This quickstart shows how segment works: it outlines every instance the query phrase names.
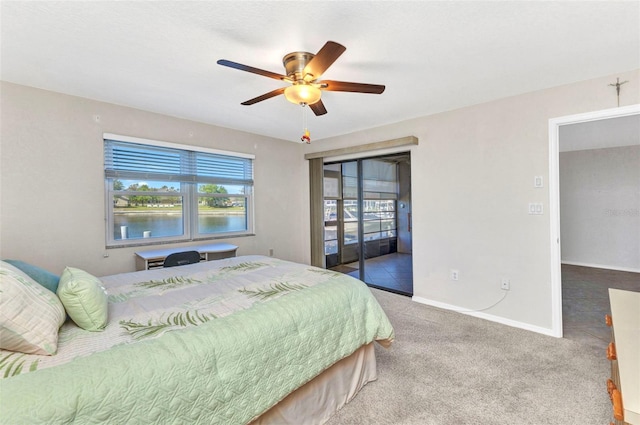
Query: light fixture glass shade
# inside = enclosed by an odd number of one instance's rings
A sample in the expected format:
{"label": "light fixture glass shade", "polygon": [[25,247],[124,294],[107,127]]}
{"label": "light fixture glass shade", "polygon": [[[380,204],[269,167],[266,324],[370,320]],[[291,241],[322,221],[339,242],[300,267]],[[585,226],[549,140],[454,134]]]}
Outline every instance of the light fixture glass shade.
{"label": "light fixture glass shade", "polygon": [[311,85],[305,84],[296,84],[285,88],[284,94],[287,100],[293,103],[298,104],[304,103],[310,105],[316,103],[321,97],[321,90]]}

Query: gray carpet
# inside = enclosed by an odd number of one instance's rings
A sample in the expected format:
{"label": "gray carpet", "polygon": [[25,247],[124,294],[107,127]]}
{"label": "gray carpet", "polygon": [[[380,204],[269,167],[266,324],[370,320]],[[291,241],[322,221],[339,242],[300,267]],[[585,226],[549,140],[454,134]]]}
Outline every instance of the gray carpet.
{"label": "gray carpet", "polygon": [[327,425],[372,424],[436,425],[443,424],[533,424],[537,425],[552,424],[600,425],[610,423],[611,407],[606,388],[610,365],[606,358],[606,342],[595,338],[559,339],[420,304],[400,295],[371,289],[395,327],[396,339],[390,350],[375,344],[378,363],[378,380],[367,385],[355,398],[328,421]]}

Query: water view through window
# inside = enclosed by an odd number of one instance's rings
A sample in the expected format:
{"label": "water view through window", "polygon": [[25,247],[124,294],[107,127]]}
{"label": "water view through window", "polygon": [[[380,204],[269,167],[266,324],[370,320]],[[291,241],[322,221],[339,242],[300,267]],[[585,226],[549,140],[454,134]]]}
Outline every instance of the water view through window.
{"label": "water view through window", "polygon": [[[152,213],[154,214],[114,214],[114,226],[113,235],[115,240],[123,239],[123,225],[124,229],[125,239],[132,239],[148,237],[162,237],[179,236],[183,234],[183,223],[182,216],[170,213],[164,214]],[[198,220],[199,233],[217,233],[224,232],[241,231],[246,229],[246,215],[231,215],[199,215]]]}
{"label": "water view through window", "polygon": [[[185,221],[184,203],[188,196],[181,192],[181,183],[120,181],[116,180],[113,185],[122,192],[113,196],[113,240],[179,237],[190,233],[185,228]],[[229,195],[227,189],[241,191],[235,187],[208,184],[199,186],[197,213],[197,234],[202,236],[222,233],[246,231],[248,227],[247,216],[247,199],[243,196]]]}

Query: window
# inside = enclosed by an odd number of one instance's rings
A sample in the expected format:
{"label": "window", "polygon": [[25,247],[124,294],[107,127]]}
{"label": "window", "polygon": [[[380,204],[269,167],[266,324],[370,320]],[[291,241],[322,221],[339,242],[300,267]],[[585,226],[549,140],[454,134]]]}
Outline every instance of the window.
{"label": "window", "polygon": [[324,199],[324,237],[325,255],[338,254],[338,241],[339,237],[338,232],[339,212],[339,199],[341,198],[340,181],[341,176],[339,164],[323,165],[324,173],[323,183]]}
{"label": "window", "polygon": [[105,134],[104,138],[107,223],[106,243],[109,247],[247,235],[253,233],[253,156],[113,135]]}
{"label": "window", "polygon": [[[366,159],[362,161],[363,207],[363,237],[365,241],[396,237],[396,219],[397,179],[397,165],[393,162],[374,159]],[[342,163],[342,188],[344,215],[344,245],[358,243],[358,228],[360,224],[358,219],[357,184],[358,178],[357,161]]]}
{"label": "window", "polygon": [[[324,220],[324,245],[325,263],[329,268],[341,264],[357,261],[359,245],[363,246],[365,258],[371,258],[391,252],[395,252],[397,240],[397,221],[396,210],[399,186],[397,176],[398,170],[396,157],[391,156],[379,159],[374,158],[357,160],[351,160],[335,163],[323,164]],[[358,200],[359,180],[362,186],[362,199]],[[362,176],[358,171],[358,162],[362,163]],[[362,239],[359,244],[360,230],[362,228]],[[358,211],[361,206],[362,214]]]}

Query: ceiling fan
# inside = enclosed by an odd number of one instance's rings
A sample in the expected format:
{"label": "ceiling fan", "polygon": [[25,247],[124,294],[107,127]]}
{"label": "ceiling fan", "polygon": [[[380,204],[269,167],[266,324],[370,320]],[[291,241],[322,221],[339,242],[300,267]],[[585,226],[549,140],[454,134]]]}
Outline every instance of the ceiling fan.
{"label": "ceiling fan", "polygon": [[223,59],[217,61],[218,64],[240,70],[249,72],[290,83],[290,86],[277,89],[243,102],[242,105],[252,105],[261,101],[283,94],[290,102],[309,106],[316,116],[325,115],[327,111],[321,99],[321,90],[331,91],[381,94],[385,89],[384,85],[357,83],[327,80],[318,80],[322,75],[347,48],[333,41],[328,41],[315,55],[308,52],[293,52],[284,56],[283,63],[286,71],[286,75],[279,74]]}

